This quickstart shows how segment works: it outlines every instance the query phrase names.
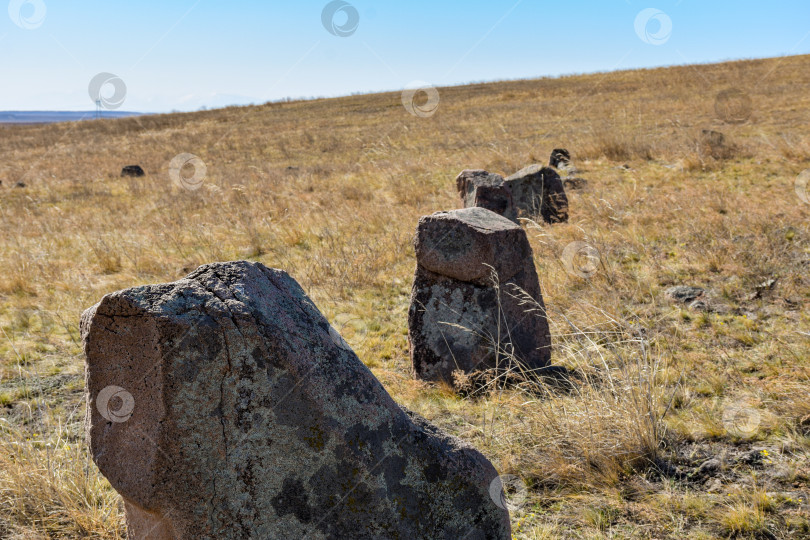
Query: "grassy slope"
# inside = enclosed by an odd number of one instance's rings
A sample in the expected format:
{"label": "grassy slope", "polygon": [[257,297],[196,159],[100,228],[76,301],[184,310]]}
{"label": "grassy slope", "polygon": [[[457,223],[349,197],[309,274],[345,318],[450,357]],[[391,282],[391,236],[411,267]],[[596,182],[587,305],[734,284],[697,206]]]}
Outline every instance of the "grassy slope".
{"label": "grassy slope", "polygon": [[[82,443],[82,359],[77,325],[80,312],[109,292],[139,284],[175,280],[205,261],[249,258],[289,271],[339,327],[396,399],[477,446],[504,472],[522,477],[531,489],[512,519],[516,538],[594,537],[808,537],[810,424],[808,368],[808,209],[794,193],[794,179],[810,165],[810,56],[445,88],[438,113],[428,119],[408,115],[395,93],[123,120],[0,128],[0,431],[0,536],[41,537],[116,536],[123,533],[117,498],[86,456]],[[571,222],[553,227],[527,225],[554,333],[556,359],[592,375],[594,382],[571,395],[539,399],[516,392],[496,392],[473,401],[415,381],[409,375],[406,318],[414,260],[410,242],[418,216],[458,206],[453,179],[462,168],[481,168],[507,175],[533,162],[544,162],[557,145],[571,149],[588,189],[571,193]],[[192,192],[174,186],[167,175],[170,159],[182,152],[197,154],[209,170],[202,188]],[[602,264],[589,280],[568,274],[560,259],[566,245],[581,240],[599,249]],[[704,313],[666,301],[662,290],[675,283],[706,287],[722,312]],[[724,124],[715,113],[715,96],[732,87],[751,96],[752,114],[743,124]],[[720,152],[699,144],[701,129],[721,130],[729,142]],[[150,175],[142,179],[120,179],[117,172],[129,163],[140,163]],[[729,421],[737,410],[758,422],[743,434]],[[699,466],[713,456],[720,460],[720,470],[697,474]],[[754,298],[757,284],[778,277],[775,287]]]}

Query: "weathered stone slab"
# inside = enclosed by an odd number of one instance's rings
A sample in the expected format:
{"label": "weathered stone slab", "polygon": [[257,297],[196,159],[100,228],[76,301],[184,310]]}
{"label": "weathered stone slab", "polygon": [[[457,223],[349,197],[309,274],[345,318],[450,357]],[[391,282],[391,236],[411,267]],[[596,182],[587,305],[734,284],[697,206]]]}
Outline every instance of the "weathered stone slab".
{"label": "weathered stone slab", "polygon": [[462,201],[463,207],[482,207],[504,216],[513,221],[517,221],[517,215],[510,190],[506,187],[502,176],[482,170],[463,170],[456,179],[457,189]]}
{"label": "weathered stone slab", "polygon": [[[415,375],[423,379],[452,381],[452,372],[457,369],[468,372],[478,369],[510,367],[512,360],[519,362],[522,368],[531,370],[548,367],[550,356],[550,339],[543,301],[528,239],[522,227],[484,208],[473,207],[449,212],[440,212],[420,219],[415,240],[417,264],[409,314],[409,337],[412,363]],[[537,302],[535,306],[522,302],[518,297],[517,286]],[[499,287],[495,287],[491,278],[493,272],[498,275]]]}
{"label": "weathered stone slab", "polygon": [[207,264],[178,282],[140,287],[110,294],[83,315],[81,324],[87,363],[87,431],[94,461],[124,499],[130,538],[189,539],[213,538],[402,539],[509,539],[509,514],[497,506],[488,492],[498,473],[479,452],[398,406],[290,276],[254,262]]}
{"label": "weathered stone slab", "polygon": [[506,179],[505,183],[509,188],[519,217],[536,219],[541,217],[545,223],[559,223],[568,221],[568,201],[563,184],[558,173],[551,168],[538,165],[533,165],[523,169]]}
{"label": "weathered stone slab", "polygon": [[123,166],[121,173],[121,177],[141,177],[145,176],[145,172],[141,166],[137,165],[129,165],[124,167]]}

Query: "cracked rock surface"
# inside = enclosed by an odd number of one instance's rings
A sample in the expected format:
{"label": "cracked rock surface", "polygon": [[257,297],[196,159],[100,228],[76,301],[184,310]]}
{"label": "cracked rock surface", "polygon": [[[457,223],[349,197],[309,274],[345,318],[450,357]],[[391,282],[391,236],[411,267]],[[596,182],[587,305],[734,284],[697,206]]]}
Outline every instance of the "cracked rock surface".
{"label": "cracked rock surface", "polygon": [[509,539],[509,513],[495,504],[487,491],[498,474],[490,462],[471,446],[444,433],[416,415],[398,406],[288,274],[249,261],[205,265],[178,282],[139,287],[110,294],[84,313],[81,326],[86,356],[87,432],[94,461],[124,499],[130,538],[185,539],[211,538],[406,539]]}
{"label": "cracked rock surface", "polygon": [[[549,329],[531,248],[525,232],[520,226],[501,216],[480,206],[447,212],[441,212],[420,218],[414,243],[417,261],[409,314],[409,338],[411,359],[416,376],[426,380],[452,382],[452,372],[458,369],[468,373],[480,369],[513,367],[516,359],[525,370],[548,367],[550,359],[550,340]],[[497,274],[498,286],[493,285],[492,273]]]}

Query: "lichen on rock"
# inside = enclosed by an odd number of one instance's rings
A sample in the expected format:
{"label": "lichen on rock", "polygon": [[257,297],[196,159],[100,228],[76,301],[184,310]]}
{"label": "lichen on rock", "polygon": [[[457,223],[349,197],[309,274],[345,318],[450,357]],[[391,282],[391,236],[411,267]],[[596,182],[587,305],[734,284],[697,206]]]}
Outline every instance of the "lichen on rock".
{"label": "lichen on rock", "polygon": [[[140,287],[110,294],[82,316],[82,332],[86,356],[87,428],[93,459],[124,500],[130,537],[178,539],[217,538],[462,538],[473,530],[484,531],[482,538],[509,539],[509,516],[492,501],[487,489],[498,474],[488,460],[469,445],[446,434],[397,405],[349,347],[335,343],[334,330],[296,282],[286,273],[249,262],[207,264],[178,282]],[[130,395],[131,414],[124,422],[109,413],[119,404],[102,393],[111,386]]]}

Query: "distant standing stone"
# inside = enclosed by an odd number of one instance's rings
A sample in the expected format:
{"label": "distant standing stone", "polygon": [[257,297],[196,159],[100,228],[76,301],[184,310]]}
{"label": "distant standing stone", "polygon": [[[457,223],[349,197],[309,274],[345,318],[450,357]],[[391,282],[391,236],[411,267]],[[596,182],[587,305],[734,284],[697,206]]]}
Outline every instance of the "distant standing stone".
{"label": "distant standing stone", "polygon": [[543,221],[551,224],[564,222],[568,221],[568,201],[561,178],[553,168],[533,165],[523,169],[515,174],[506,178],[505,183],[510,189],[519,217],[537,218],[542,217]]}
{"label": "distant standing stone", "polygon": [[141,166],[137,165],[130,165],[123,168],[121,173],[121,177],[141,177],[145,176],[145,173]]}
{"label": "distant standing stone", "polygon": [[245,261],[205,265],[178,282],[140,287],[110,294],[83,314],[81,327],[87,363],[87,428],[93,460],[124,499],[129,538],[188,539],[448,539],[511,539],[508,512],[494,503],[489,491],[498,475],[492,464],[471,446],[448,435],[416,415],[398,406],[301,289],[287,273]]}
{"label": "distant standing stone", "polygon": [[558,149],[553,150],[551,154],[549,165],[555,168],[560,168],[561,165],[566,166],[570,164],[571,157],[570,152],[566,149]]}
{"label": "distant standing stone", "polygon": [[517,214],[513,202],[512,194],[505,184],[502,176],[482,170],[463,170],[456,179],[457,188],[464,207],[479,207],[488,209],[513,221],[517,221]]}
{"label": "distant standing stone", "polygon": [[[550,334],[532,253],[525,231],[517,224],[484,208],[473,207],[449,212],[439,212],[420,219],[415,239],[417,264],[409,313],[409,337],[411,357],[415,376],[427,380],[452,382],[452,372],[457,369],[467,372],[485,368],[506,367],[509,361],[502,351],[511,351],[524,368],[532,369],[548,367],[550,358]],[[516,286],[520,288],[538,303],[533,306],[519,301]],[[499,289],[494,288],[490,275],[493,271],[498,275]],[[500,352],[496,352],[496,343],[500,345]]]}

